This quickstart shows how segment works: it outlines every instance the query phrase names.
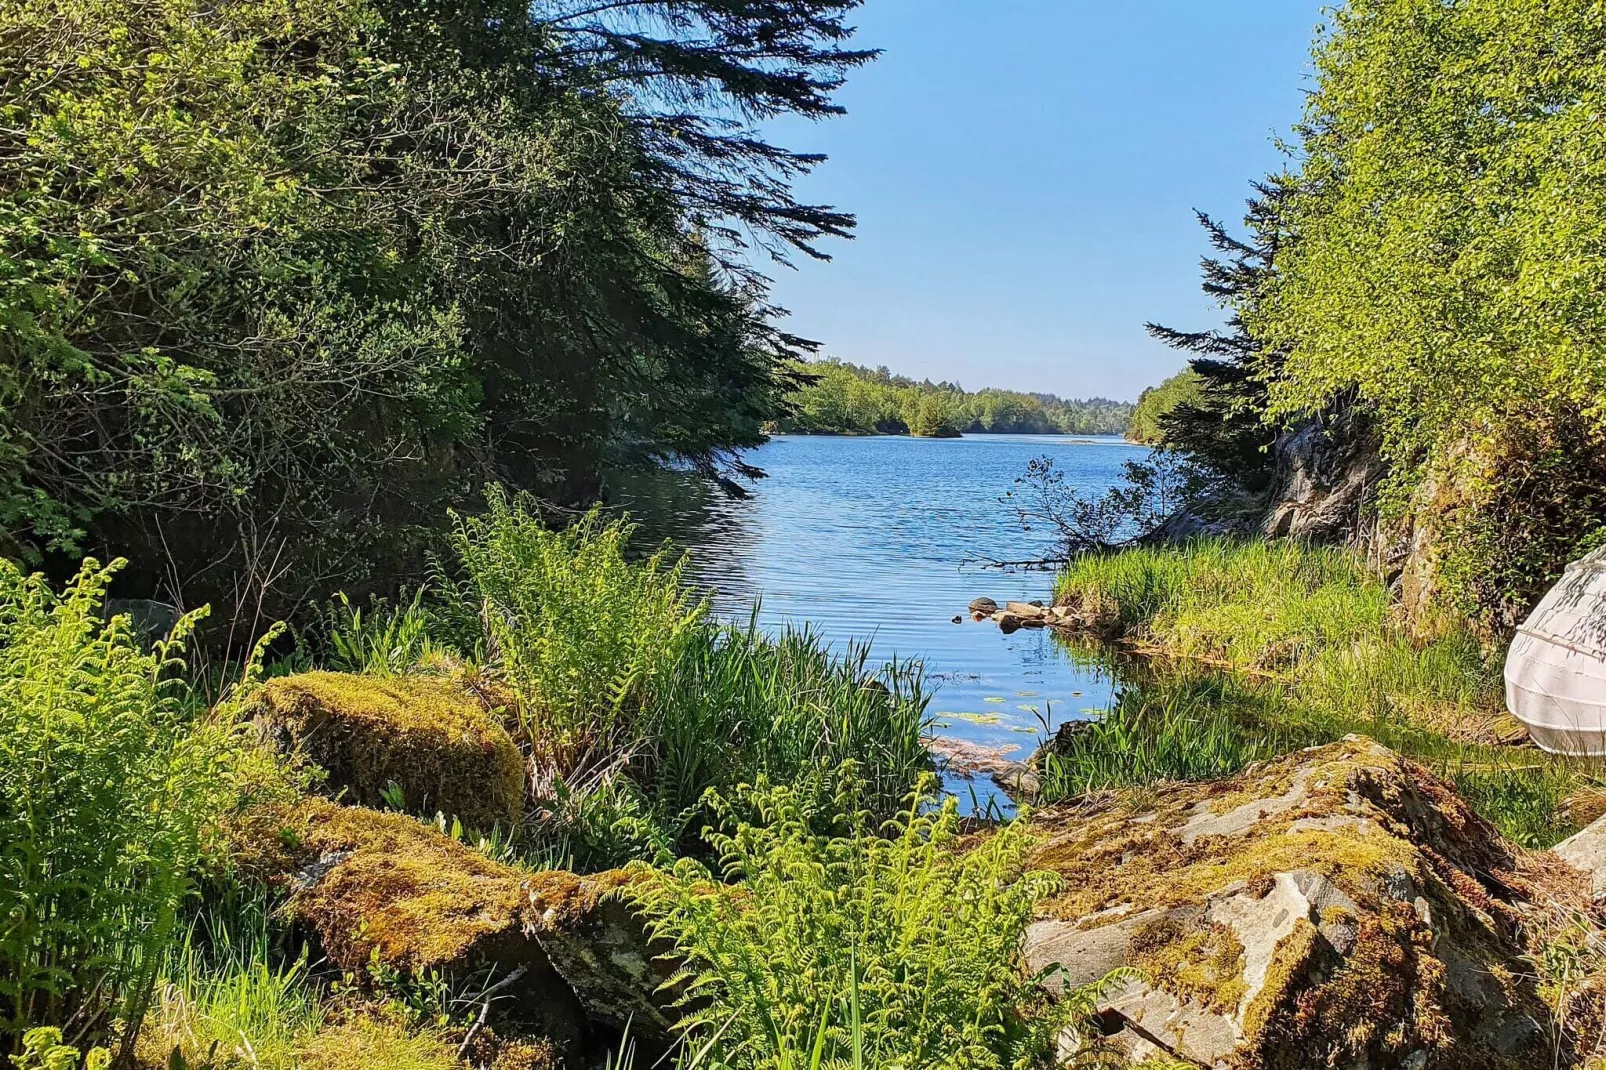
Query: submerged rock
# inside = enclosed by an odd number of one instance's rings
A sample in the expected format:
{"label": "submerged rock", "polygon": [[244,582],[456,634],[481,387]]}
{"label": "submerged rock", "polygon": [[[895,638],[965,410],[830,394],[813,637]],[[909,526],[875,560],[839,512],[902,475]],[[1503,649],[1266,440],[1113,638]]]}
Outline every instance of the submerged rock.
{"label": "submerged rock", "polygon": [[380,678],[323,672],[312,672],[271,680],[259,690],[251,715],[259,727],[282,751],[299,754],[327,771],[326,790],[362,806],[381,807],[391,783],[399,788],[407,810],[428,816],[440,811],[472,828],[488,831],[495,825],[511,829],[522,816],[525,776],[523,757],[505,729],[478,699],[446,678],[426,676]]}
{"label": "submerged rock", "polygon": [[[1007,745],[993,746],[941,736],[930,739],[928,746],[942,772],[964,778],[987,776],[1015,802],[1028,802],[1035,796],[1039,786],[1037,773],[1031,764],[1010,756],[1020,752],[1020,747]],[[962,794],[955,786],[949,784],[949,790]]]}
{"label": "submerged rock", "polygon": [[1524,920],[1531,904],[1580,903],[1586,898],[1581,876],[1558,859],[1513,847],[1430,772],[1363,738],[1298,753],[1219,783],[1170,785],[1125,800],[1112,796],[1044,811],[1032,818],[1043,838],[1031,864],[1063,875],[1065,890],[1044,904],[1028,935],[1027,960],[1034,971],[1061,963],[1058,986],[1086,984],[1121,966],[1137,967],[1147,979],[1130,981],[1102,1007],[1115,1044],[1135,1062],[1158,1056],[1241,1070],[1326,1066],[1373,1070],[1449,1066],[1515,1068],[1550,1064],[1552,1035],[1527,952]]}

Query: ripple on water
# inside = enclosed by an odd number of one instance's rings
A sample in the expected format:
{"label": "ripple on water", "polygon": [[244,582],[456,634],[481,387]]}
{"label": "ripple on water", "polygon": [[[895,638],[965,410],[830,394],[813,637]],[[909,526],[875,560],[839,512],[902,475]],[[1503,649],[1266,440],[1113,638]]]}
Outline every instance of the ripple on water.
{"label": "ripple on water", "polygon": [[[1011,508],[1000,502],[1033,457],[1051,455],[1070,481],[1095,494],[1119,480],[1122,464],[1142,451],[1115,439],[1070,441],[1067,437],[1000,435],[945,440],[779,436],[747,457],[769,474],[746,500],[728,499],[684,478],[617,482],[616,499],[642,522],[645,538],[669,538],[691,550],[690,579],[713,592],[715,611],[744,622],[757,599],[763,626],[808,625],[838,648],[853,639],[872,641],[875,657],[921,657],[935,691],[931,708],[943,726],[939,734],[990,747],[1020,747],[1024,736],[1107,707],[1112,692],[1109,676],[1071,658],[1046,630],[1023,630],[1005,637],[990,622],[952,621],[974,597],[985,594],[999,601],[1047,598],[1053,578],[1042,572],[1005,573],[985,567],[985,561],[1040,557],[1049,545],[1041,533],[1023,533]],[[967,809],[1000,799],[991,782],[948,783]],[[1017,708],[1001,695],[1042,700]]]}

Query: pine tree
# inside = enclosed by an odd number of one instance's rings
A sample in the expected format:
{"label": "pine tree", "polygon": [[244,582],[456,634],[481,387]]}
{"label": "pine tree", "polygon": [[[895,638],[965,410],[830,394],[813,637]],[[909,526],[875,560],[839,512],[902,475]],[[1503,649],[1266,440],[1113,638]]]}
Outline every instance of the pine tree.
{"label": "pine tree", "polygon": [[1199,400],[1181,403],[1160,417],[1162,444],[1188,454],[1195,462],[1252,490],[1264,489],[1272,475],[1271,447],[1276,431],[1262,420],[1267,406],[1266,378],[1277,369],[1278,355],[1267,350],[1247,329],[1243,314],[1272,270],[1279,247],[1288,238],[1277,211],[1290,192],[1285,179],[1276,176],[1253,184],[1255,195],[1247,201],[1246,237],[1240,240],[1206,212],[1195,212],[1218,255],[1201,258],[1202,290],[1231,312],[1225,328],[1193,332],[1180,331],[1154,323],[1145,325],[1150,335],[1172,347],[1197,355],[1188,363],[1203,382]]}

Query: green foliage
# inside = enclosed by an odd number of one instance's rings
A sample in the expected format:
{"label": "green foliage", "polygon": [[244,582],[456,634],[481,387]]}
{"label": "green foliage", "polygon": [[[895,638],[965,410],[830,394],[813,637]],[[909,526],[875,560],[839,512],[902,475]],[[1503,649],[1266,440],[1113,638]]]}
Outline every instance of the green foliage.
{"label": "green foliage", "polygon": [[[1315,53],[1316,76],[1297,146],[1301,159],[1280,214],[1291,237],[1277,250],[1273,270],[1241,309],[1250,332],[1284,357],[1281,369],[1268,376],[1272,419],[1319,411],[1332,397],[1353,393],[1373,411],[1394,471],[1388,504],[1432,533],[1447,593],[1494,625],[1512,625],[1585,537],[1606,523],[1606,500],[1599,494],[1606,443],[1606,362],[1599,351],[1606,307],[1599,299],[1606,253],[1606,130],[1598,120],[1606,101],[1606,61],[1598,5],[1589,0],[1352,0],[1335,11]],[[1454,508],[1450,530],[1440,530],[1439,519]]]}
{"label": "green foliage", "polygon": [[989,388],[970,394],[956,384],[916,381],[881,368],[871,369],[835,360],[825,360],[795,366],[803,381],[786,397],[790,413],[778,423],[783,431],[836,434],[908,433],[923,436],[942,436],[957,433],[1031,433],[1120,434],[1126,431],[1132,405],[1105,399],[1068,400],[1045,394],[1028,394]]}
{"label": "green foliage", "polygon": [[1129,786],[1167,779],[1207,779],[1230,774],[1250,762],[1359,732],[1424,763],[1457,786],[1473,807],[1523,846],[1549,846],[1574,829],[1563,804],[1569,795],[1606,784],[1606,762],[1564,759],[1501,745],[1504,712],[1497,661],[1468,630],[1451,627],[1428,641],[1413,637],[1391,612],[1387,586],[1352,553],[1293,542],[1199,540],[1180,547],[1146,547],[1076,559],[1060,576],[1056,595],[1166,660],[1159,671],[1136,677],[1103,719],[1063,736],[1043,766],[1046,800],[1107,786]]}
{"label": "green foliage", "polygon": [[456,549],[481,601],[487,644],[518,699],[518,713],[528,742],[568,774],[584,753],[614,752],[637,735],[640,714],[653,700],[707,610],[680,582],[682,564],[662,550],[641,561],[628,560],[625,551],[632,529],[624,519],[606,520],[596,508],[565,528],[548,527],[528,497],[509,497],[499,486],[487,488],[488,513],[481,517],[457,517]]}
{"label": "green foliage", "polygon": [[325,612],[324,635],[328,649],[324,661],[325,667],[332,671],[378,676],[389,676],[407,672],[432,659],[451,652],[435,636],[442,631],[426,606],[427,589],[420,587],[408,602],[393,606],[375,598],[366,609],[354,604],[344,592],[338,593]]}
{"label": "green foliage", "polygon": [[1255,324],[1288,348],[1286,376],[1273,387],[1276,412],[1312,408],[1352,385],[1376,403],[1394,449],[1454,443],[1476,429],[1567,407],[1606,428],[1606,372],[1595,343],[1605,314],[1595,296],[1606,239],[1606,187],[1592,164],[1606,154],[1606,133],[1595,119],[1606,100],[1606,68],[1595,5],[1587,0],[1469,0],[1451,5],[1425,0],[1353,0],[1337,12],[1316,53],[1317,80],[1303,128],[1306,163],[1288,214],[1297,237],[1278,258],[1276,278]]}
{"label": "green foliage", "polygon": [[[1051,874],[1022,872],[1029,841],[1023,824],[1008,825],[967,851],[956,850],[959,824],[954,800],[934,801],[928,781],[881,836],[854,796],[851,767],[833,805],[817,809],[817,799],[761,782],[715,804],[735,823],[732,833],[710,833],[722,878],[744,882],[727,888],[702,864],[685,859],[632,892],[659,937],[672,941],[687,963],[678,980],[689,1008],[682,1021],[690,1065],[766,1070],[812,1067],[998,1068],[1048,1065],[1061,1015],[1034,1016],[1033,980],[1023,972],[1020,943],[1036,902],[1056,884]],[[1069,1013],[1086,1013],[1085,1002],[1071,1000]]]}
{"label": "green foliage", "polygon": [[827,117],[842,77],[874,54],[847,48],[849,0],[799,0],[732,11],[726,3],[625,0],[600,11],[581,1],[421,4],[405,0],[228,0],[5,0],[0,9],[0,509],[1,551],[31,559],[93,543],[123,550],[137,563],[125,582],[180,605],[214,601],[226,615],[282,617],[339,578],[353,591],[409,579],[447,504],[464,502],[492,470],[552,499],[591,497],[601,463],[683,462],[712,479],[746,471],[731,452],[760,443],[802,343],[773,328],[763,280],[741,254],[742,234],[775,255],[851,229],[851,215],[797,202],[789,186],[820,159],[768,143],[752,125],[783,114]]}
{"label": "green foliage", "polygon": [[0,935],[0,1028],[16,1033],[29,1024],[76,1022],[105,1030],[114,1016],[138,1026],[153,975],[203,853],[205,825],[233,799],[228,769],[229,736],[221,729],[194,724],[173,673],[193,615],[151,653],[138,647],[128,618],[100,619],[105,590],[118,563],[104,570],[90,560],[59,596],[41,575],[28,576],[0,560],[0,915],[8,919]]}
{"label": "green foliage", "polygon": [[1185,368],[1157,386],[1144,389],[1134,407],[1126,434],[1131,441],[1152,446],[1160,445],[1165,441],[1162,420],[1182,404],[1198,404],[1203,400],[1204,380],[1193,368]]}
{"label": "green foliage", "polygon": [[16,1070],[77,1070],[82,1058],[84,1070],[106,1070],[112,1060],[108,1049],[96,1047],[85,1053],[74,1047],[64,1043],[62,1031],[55,1027],[38,1027],[23,1033],[21,1053],[10,1058]]}

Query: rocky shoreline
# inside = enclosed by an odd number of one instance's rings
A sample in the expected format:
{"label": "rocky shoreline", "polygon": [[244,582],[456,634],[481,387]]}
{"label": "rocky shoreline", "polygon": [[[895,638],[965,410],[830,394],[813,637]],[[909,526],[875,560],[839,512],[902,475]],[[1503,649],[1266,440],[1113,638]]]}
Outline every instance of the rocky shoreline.
{"label": "rocky shoreline", "polygon": [[[1156,1057],[1225,1070],[1267,1070],[1311,1066],[1413,1070],[1455,1064],[1505,1070],[1552,1064],[1572,1042],[1555,1021],[1606,1021],[1606,989],[1584,985],[1557,1002],[1530,964],[1547,941],[1564,940],[1564,917],[1594,910],[1606,892],[1606,818],[1552,852],[1530,852],[1511,844],[1429,771],[1364,738],[1354,737],[1257,765],[1222,781],[1166,784],[1139,794],[1104,792],[1046,808],[1028,817],[1038,842],[1028,865],[1056,875],[1061,890],[1040,904],[1024,953],[1050,994],[1123,972],[1097,1006],[1109,1049],[1134,1066]],[[326,747],[333,773],[316,795],[251,812],[232,832],[242,866],[290,894],[286,911],[332,963],[498,980],[495,1025],[463,1042],[496,1046],[508,1067],[578,1065],[597,1041],[628,1026],[647,1051],[668,1047],[674,1015],[673,967],[621,894],[633,874],[531,873],[494,861],[434,827],[366,798],[363,768],[400,746],[410,791],[453,809],[483,801],[476,787],[497,764],[499,729],[476,697],[436,678],[377,680],[322,673],[278,680],[260,698],[254,720],[263,735],[291,754]],[[461,722],[455,732],[435,733],[446,707]],[[476,757],[450,755],[469,729]],[[981,768],[986,762],[959,750],[949,758]],[[456,763],[484,766],[455,776]]]}

